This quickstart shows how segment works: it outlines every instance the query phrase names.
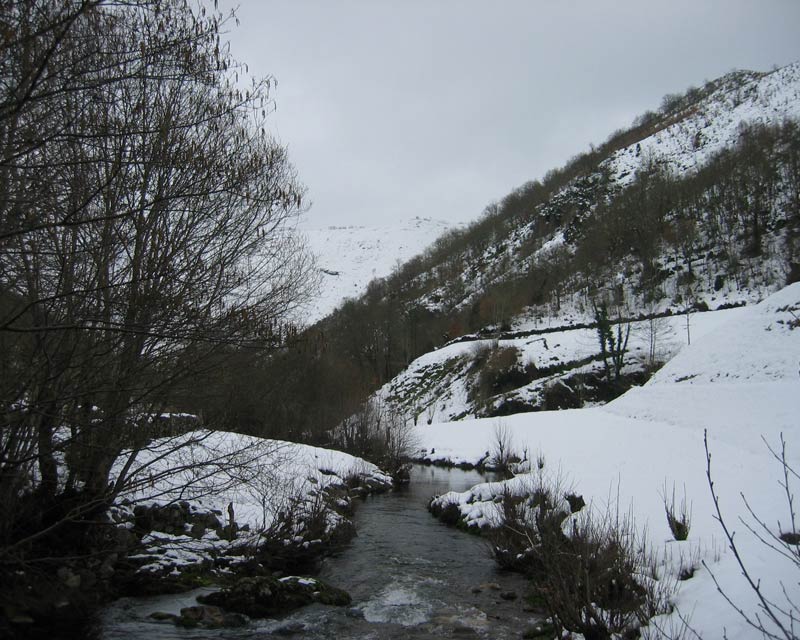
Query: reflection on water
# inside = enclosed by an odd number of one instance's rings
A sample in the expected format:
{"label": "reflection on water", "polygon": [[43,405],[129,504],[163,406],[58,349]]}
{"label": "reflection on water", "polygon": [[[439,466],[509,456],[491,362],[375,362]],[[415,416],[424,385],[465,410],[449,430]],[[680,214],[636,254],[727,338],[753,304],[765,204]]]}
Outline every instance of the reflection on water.
{"label": "reflection on water", "polygon": [[525,593],[525,580],[519,576],[498,571],[482,539],[442,525],[427,513],[427,501],[434,495],[451,490],[462,491],[486,479],[477,472],[416,466],[410,485],[392,493],[369,498],[357,507],[356,520],[358,535],[346,549],[325,561],[320,578],[351,593],[353,604],[349,609],[312,605],[278,620],[259,620],[242,629],[218,630],[185,630],[147,618],[154,611],[178,612],[181,607],[193,605],[197,591],[177,596],[119,600],[103,615],[101,637],[105,640],[140,637],[156,640],[172,638],[262,638],[273,634],[311,640],[334,638],[412,639],[453,637],[518,638],[532,620],[531,614],[525,613],[521,602],[501,599],[500,592],[512,591],[521,596]]}

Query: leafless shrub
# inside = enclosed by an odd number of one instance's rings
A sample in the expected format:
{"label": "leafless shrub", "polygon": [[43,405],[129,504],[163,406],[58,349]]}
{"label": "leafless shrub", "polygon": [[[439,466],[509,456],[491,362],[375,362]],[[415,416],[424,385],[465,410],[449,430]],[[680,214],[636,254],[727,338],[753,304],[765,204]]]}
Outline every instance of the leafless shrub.
{"label": "leafless shrub", "polygon": [[636,527],[631,514],[621,515],[618,510],[599,513],[589,507],[573,514],[565,496],[574,494],[560,478],[550,479],[541,473],[531,475],[532,481],[524,496],[508,494],[502,496],[502,526],[489,533],[496,559],[504,566],[523,571],[532,578],[534,597],[561,632],[580,633],[587,638],[610,638],[614,634],[634,633],[653,617],[671,610],[670,598],[675,588],[675,581],[659,574],[659,560],[650,549],[646,533]]}
{"label": "leafless shrub", "polygon": [[674,582],[657,574],[658,561],[648,545],[646,533],[638,530],[630,513],[622,517],[617,512],[598,515],[589,509],[571,520],[568,535],[563,538],[545,536],[542,540],[541,553],[544,577],[536,587],[549,612],[564,630],[581,633],[588,638],[606,638],[616,634],[631,633],[648,622],[654,616],[671,610],[670,597],[674,589]]}
{"label": "leafless shrub", "polygon": [[432,424],[436,415],[437,410],[436,401],[434,400],[426,407],[425,412],[426,418],[426,422],[428,425]]}
{"label": "leafless shrub", "polygon": [[399,472],[419,447],[412,422],[404,417],[401,412],[379,398],[373,397],[364,402],[355,414],[341,423],[334,434],[335,444],[345,451],[373,462],[391,474]]}
{"label": "leafless shrub", "polygon": [[684,493],[679,505],[676,506],[675,489],[674,483],[672,488],[671,497],[668,497],[667,487],[665,482],[664,491],[662,496],[668,525],[676,541],[683,541],[687,539],[689,534],[691,523],[691,506],[687,505],[686,490],[684,485]]}
{"label": "leafless shrub", "polygon": [[504,473],[508,472],[510,463],[520,460],[515,451],[515,445],[512,431],[503,421],[499,421],[494,425],[491,453],[491,464],[495,469]]}

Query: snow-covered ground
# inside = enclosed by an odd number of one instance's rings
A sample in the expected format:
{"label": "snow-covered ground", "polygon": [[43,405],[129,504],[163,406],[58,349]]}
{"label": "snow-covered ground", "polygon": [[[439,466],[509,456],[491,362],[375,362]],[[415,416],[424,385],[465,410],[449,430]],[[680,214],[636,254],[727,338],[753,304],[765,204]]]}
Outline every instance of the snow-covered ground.
{"label": "snow-covered ground", "polygon": [[318,297],[309,302],[303,321],[312,324],[333,311],[347,298],[356,298],[364,292],[368,283],[375,278],[386,277],[400,264],[420,253],[453,226],[449,222],[423,217],[414,217],[409,219],[372,226],[337,226],[317,227],[307,223],[302,224],[298,231],[308,239],[311,251],[315,254],[322,277],[321,291]]}
{"label": "snow-covered ground", "polygon": [[[402,409],[407,416],[417,415],[417,421],[443,422],[474,415],[477,407],[469,391],[476,383],[477,372],[472,364],[484,349],[515,349],[519,366],[533,365],[541,370],[555,366],[566,366],[569,374],[601,371],[603,363],[597,362],[571,368],[569,364],[592,358],[598,351],[598,340],[595,328],[570,328],[577,324],[590,324],[594,319],[586,314],[565,319],[568,323],[561,330],[540,322],[519,323],[514,329],[519,333],[547,330],[546,333],[503,338],[496,340],[489,338],[455,342],[419,357],[397,376],[383,386],[378,393],[381,398]],[[632,322],[626,363],[642,365],[648,358],[651,334],[654,340],[656,358],[662,362],[678,352],[688,341],[695,340],[714,330],[721,323],[730,322],[744,311],[742,307],[717,311],[690,314],[688,336],[686,314],[658,318],[653,326],[648,320]],[[502,394],[495,401],[514,399],[531,404],[539,403],[543,389],[565,373],[555,373],[537,379],[522,387]]]}
{"label": "snow-covered ground", "polygon": [[[691,345],[684,348],[644,386],[633,389],[607,406],[576,410],[520,414],[498,419],[485,419],[417,426],[416,432],[430,459],[476,463],[492,450],[495,426],[502,424],[511,432],[516,450],[533,458],[543,456],[547,471],[561,476],[596,509],[617,508],[634,511],[637,526],[648,528],[650,540],[667,555],[667,566],[673,571],[689,560],[698,567],[694,577],[679,584],[676,613],[663,625],[679,627],[679,612],[704,639],[726,636],[731,640],[757,637],[716,590],[715,577],[731,600],[748,612],[758,612],[755,595],[746,582],[714,516],[714,508],[706,476],[706,461],[703,440],[707,429],[715,490],[727,525],[737,531],[735,539],[749,571],[769,597],[779,604],[785,603],[782,587],[795,604],[800,602],[797,566],[758,540],[744,523],[759,529],[743,502],[743,495],[759,518],[776,534],[793,530],[786,493],[781,486],[783,469],[767,448],[780,449],[781,433],[786,440],[788,463],[800,471],[800,282],[785,288],[757,305],[727,312],[723,322],[721,313],[699,315],[715,318],[707,331],[693,332]],[[689,540],[674,542],[667,524],[662,496],[674,486],[679,500],[685,492],[692,514]],[[490,514],[497,506],[474,496],[487,491],[478,488],[457,497],[464,513]],[[800,481],[790,475],[790,485],[797,490]]]}

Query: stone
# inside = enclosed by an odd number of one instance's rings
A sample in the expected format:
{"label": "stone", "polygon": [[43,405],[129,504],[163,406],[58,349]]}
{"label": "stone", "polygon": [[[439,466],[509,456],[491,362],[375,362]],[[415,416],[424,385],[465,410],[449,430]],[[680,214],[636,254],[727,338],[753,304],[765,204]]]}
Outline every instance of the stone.
{"label": "stone", "polygon": [[81,576],[74,573],[69,567],[63,566],[57,570],[57,575],[59,579],[67,588],[76,589],[81,586]]}
{"label": "stone", "polygon": [[216,606],[255,618],[270,617],[313,603],[317,603],[338,606],[348,606],[351,602],[349,594],[315,579],[292,576],[279,579],[272,576],[259,576],[240,579],[228,588],[198,597],[198,601],[203,604]]}
{"label": "stone", "polygon": [[212,629],[239,627],[243,626],[247,624],[247,619],[240,614],[227,612],[216,606],[200,605],[199,606],[185,607],[180,610],[180,616],[173,619],[176,625],[190,628],[197,627],[202,627]]}
{"label": "stone", "polygon": [[527,627],[522,635],[523,640],[539,640],[552,639],[555,634],[555,626],[549,622],[546,621]]}
{"label": "stone", "polygon": [[277,635],[287,636],[296,634],[301,633],[305,630],[305,624],[298,622],[293,622],[278,628],[273,631],[272,634]]}
{"label": "stone", "polygon": [[150,614],[150,618],[154,620],[161,621],[176,621],[179,617],[177,615],[165,612],[158,611]]}
{"label": "stone", "polygon": [[512,591],[504,591],[499,594],[502,599],[510,601],[516,600],[518,596],[517,596],[516,592]]}

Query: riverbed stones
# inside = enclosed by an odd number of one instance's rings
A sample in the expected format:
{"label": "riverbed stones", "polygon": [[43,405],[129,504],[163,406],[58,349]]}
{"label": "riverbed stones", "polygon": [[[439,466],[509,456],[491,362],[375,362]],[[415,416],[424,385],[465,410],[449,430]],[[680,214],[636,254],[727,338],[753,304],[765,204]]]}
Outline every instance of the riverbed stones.
{"label": "riverbed stones", "polygon": [[151,613],[149,617],[157,621],[171,622],[178,626],[186,628],[193,628],[198,627],[210,629],[233,628],[245,626],[248,621],[244,615],[228,612],[216,606],[200,605],[182,608],[179,615],[159,611]]}
{"label": "riverbed stones", "polygon": [[179,626],[189,627],[189,628],[198,626],[211,629],[239,627],[243,626],[247,624],[247,619],[241,614],[224,611],[220,607],[200,605],[200,606],[185,607],[180,610],[180,617],[174,622]]}
{"label": "riverbed stones", "polygon": [[230,611],[244,614],[251,617],[260,618],[274,616],[313,603],[318,603],[337,606],[348,606],[351,602],[351,597],[345,592],[316,579],[291,576],[278,579],[272,576],[259,576],[240,579],[228,588],[210,594],[199,596],[198,601],[203,604],[218,606]]}

